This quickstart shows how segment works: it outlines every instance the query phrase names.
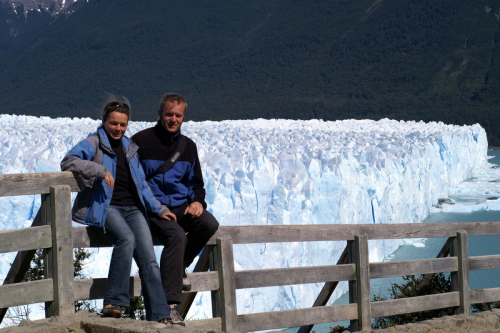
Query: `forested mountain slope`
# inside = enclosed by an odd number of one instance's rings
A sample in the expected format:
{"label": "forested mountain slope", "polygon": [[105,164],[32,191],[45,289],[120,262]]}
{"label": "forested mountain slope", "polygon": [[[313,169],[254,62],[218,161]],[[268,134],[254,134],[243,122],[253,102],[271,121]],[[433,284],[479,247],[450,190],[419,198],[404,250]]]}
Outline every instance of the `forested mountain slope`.
{"label": "forested mountain slope", "polygon": [[498,116],[500,93],[499,23],[500,1],[432,0],[309,0],[252,0],[211,1],[191,0],[90,0],[76,12],[58,17],[43,27],[3,42],[0,57],[0,113],[98,118],[100,105],[105,92],[124,94],[131,100],[134,120],[154,120],[158,102],[164,93],[174,91],[183,94],[188,100],[188,118],[194,120],[274,118],[304,119],[317,118],[328,120],[355,118],[420,120],[462,124],[480,123],[487,130],[490,145],[500,146],[500,121]]}

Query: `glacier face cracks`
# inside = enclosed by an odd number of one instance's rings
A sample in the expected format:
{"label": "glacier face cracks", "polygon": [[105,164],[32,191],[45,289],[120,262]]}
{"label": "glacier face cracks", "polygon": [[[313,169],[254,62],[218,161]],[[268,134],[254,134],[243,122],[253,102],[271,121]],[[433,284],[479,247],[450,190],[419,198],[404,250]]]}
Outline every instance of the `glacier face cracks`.
{"label": "glacier face cracks", "polygon": [[[208,210],[213,213],[222,225],[360,224],[417,223],[425,218],[439,198],[447,196],[451,188],[466,179],[473,177],[486,162],[487,143],[485,131],[479,125],[457,126],[439,123],[407,122],[384,119],[379,121],[363,120],[328,121],[316,120],[301,121],[255,119],[257,120],[186,122],[181,130],[197,143],[207,194]],[[96,129],[100,122],[94,120],[0,115],[0,173],[17,173],[59,171],[59,161],[71,147]],[[335,264],[345,245],[343,242],[309,242],[305,243],[279,243],[235,245],[235,269],[240,270]],[[306,285],[248,289],[237,291],[238,314],[307,307],[311,306],[323,284]],[[40,205],[38,196],[0,198],[0,224],[2,230],[29,226]],[[402,240],[370,240],[370,261],[380,261],[402,244]],[[104,277],[107,273],[109,250],[101,250],[95,255],[93,267],[86,268],[90,277]],[[211,317],[211,308],[208,293],[200,293],[188,317]],[[142,122],[130,122],[129,135],[155,124]],[[0,260],[0,278],[5,278],[11,258]],[[345,290],[345,285],[332,297],[331,302]]]}

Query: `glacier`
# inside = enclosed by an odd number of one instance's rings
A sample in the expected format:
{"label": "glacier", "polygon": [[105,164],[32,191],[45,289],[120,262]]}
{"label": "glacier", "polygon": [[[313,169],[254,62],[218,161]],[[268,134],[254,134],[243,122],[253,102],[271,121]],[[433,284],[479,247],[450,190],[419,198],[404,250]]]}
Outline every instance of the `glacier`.
{"label": "glacier", "polygon": [[[461,188],[463,181],[484,173],[488,169],[486,132],[480,125],[461,126],[410,121],[382,120],[345,120],[341,121],[262,119],[249,120],[185,122],[181,130],[197,143],[207,194],[208,209],[222,225],[358,224],[419,223],[433,210],[446,209],[438,204],[438,199],[465,193],[467,189]],[[70,148],[96,129],[100,121],[87,118],[79,119],[0,115],[0,174],[60,171],[59,162]],[[235,270],[276,268],[335,264],[346,242],[307,242],[234,245]],[[310,307],[313,303],[323,284],[302,285],[237,290],[237,310],[240,314]],[[29,227],[40,205],[40,196],[0,197],[0,230]],[[407,240],[378,240],[369,242],[370,262],[382,261]],[[85,273],[88,277],[105,277],[107,273],[110,249],[93,250],[92,264],[87,266]],[[187,318],[211,318],[210,293],[199,293]],[[0,280],[5,277],[15,254],[0,255]],[[145,128],[153,126],[154,122],[130,122],[127,135],[131,135]],[[330,304],[346,290],[346,283],[331,297]]]}

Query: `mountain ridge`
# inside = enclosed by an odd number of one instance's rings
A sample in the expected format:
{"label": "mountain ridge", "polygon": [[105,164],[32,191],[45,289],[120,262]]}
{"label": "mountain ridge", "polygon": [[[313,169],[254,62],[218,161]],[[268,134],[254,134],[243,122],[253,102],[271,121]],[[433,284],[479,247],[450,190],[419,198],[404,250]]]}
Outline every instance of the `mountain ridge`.
{"label": "mountain ridge", "polygon": [[100,103],[106,92],[126,95],[132,103],[134,120],[153,120],[161,95],[172,90],[182,94],[189,100],[188,118],[194,120],[277,118],[300,119],[320,118],[326,120],[355,118],[439,121],[454,124],[480,123],[487,131],[490,145],[500,146],[500,121],[497,116],[500,82],[499,52],[498,48],[500,1],[470,3],[464,0],[439,2],[402,0],[311,1],[306,4],[293,0],[255,1],[251,3],[236,0],[222,4],[199,1],[183,1],[91,0],[70,15],[57,17],[44,27],[18,37],[0,56],[0,113],[99,118]]}

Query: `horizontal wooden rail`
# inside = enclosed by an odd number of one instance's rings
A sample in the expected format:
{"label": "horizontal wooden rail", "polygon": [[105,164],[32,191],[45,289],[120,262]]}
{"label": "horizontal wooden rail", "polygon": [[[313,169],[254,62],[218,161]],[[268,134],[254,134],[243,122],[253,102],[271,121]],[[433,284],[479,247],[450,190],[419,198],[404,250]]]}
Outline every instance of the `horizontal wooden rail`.
{"label": "horizontal wooden rail", "polygon": [[427,274],[431,273],[450,272],[458,270],[458,261],[456,257],[451,257],[447,258],[425,259],[403,261],[372,263],[370,265],[370,278],[382,278],[409,275]]}
{"label": "horizontal wooden rail", "polygon": [[[96,278],[92,279],[74,279],[74,300],[85,300],[100,299],[104,298],[105,291],[107,282],[107,278]],[[219,285],[217,272],[205,272],[201,273],[190,273],[189,275],[192,286],[191,292],[197,292],[217,290],[219,289]],[[141,296],[141,284],[139,276],[132,276],[130,279],[130,288],[129,290],[130,296]]]}
{"label": "horizontal wooden rail", "polygon": [[219,290],[219,283],[218,276],[217,272],[204,272],[202,273],[190,273],[189,276],[191,282],[192,286],[190,293],[194,292],[211,291]]}
{"label": "horizontal wooden rail", "polygon": [[366,234],[369,240],[380,239],[399,239],[420,238],[455,237],[458,230],[463,230],[467,232],[469,236],[479,236],[500,235],[500,223],[496,222],[452,222],[450,223],[422,223],[400,224],[363,224],[347,225],[343,224],[327,225],[288,225],[272,226],[268,225],[256,226],[221,226],[215,235],[209,240],[208,245],[215,245],[216,237],[227,236],[233,237],[233,244],[291,242],[330,241],[337,241],[354,240],[354,236],[360,234]]}
{"label": "horizontal wooden rail", "polygon": [[53,285],[53,279],[45,279],[43,280],[25,282],[0,286],[0,308],[5,308],[22,305],[53,301],[54,300]]}
{"label": "horizontal wooden rail", "polygon": [[[500,234],[500,222],[494,222],[470,223],[464,222],[456,223],[434,223],[398,224],[377,225],[371,224],[347,225],[329,225],[271,226],[220,226],[216,234],[208,241],[207,245],[215,245],[215,239],[223,235],[234,236],[232,244],[253,244],[258,243],[328,241],[337,241],[354,240],[355,231],[366,231],[369,240],[378,239],[394,239],[455,237],[457,230],[466,230],[469,236],[487,236]],[[84,226],[73,226],[73,240],[75,248],[80,247],[91,248],[111,246],[108,242],[92,229]],[[156,239],[154,245],[161,245]],[[258,235],[251,235],[254,231]]]}
{"label": "horizontal wooden rail", "polygon": [[0,231],[0,253],[14,252],[50,248],[52,245],[52,235],[51,226],[39,226],[37,227],[7,230]]}
{"label": "horizontal wooden rail", "polygon": [[315,283],[319,283],[327,281],[340,281],[355,280],[355,264],[348,264],[346,265],[316,266],[312,267],[303,267],[274,269],[252,270],[244,270],[235,272],[236,288],[238,289],[264,287],[299,284]]}
{"label": "horizontal wooden rail", "polygon": [[304,325],[320,323],[327,323],[337,321],[352,320],[357,318],[357,304],[348,304],[346,305],[338,305],[279,311],[241,315],[237,315],[237,327],[238,331],[244,332],[273,329],[287,327],[294,327]]}
{"label": "horizontal wooden rail", "polygon": [[20,174],[4,174],[0,175],[0,197],[24,195],[43,194],[50,194],[50,187],[62,185],[66,185],[70,186],[72,192],[79,192],[80,190],[75,177],[71,172],[67,171],[65,172],[30,173]]}
{"label": "horizontal wooden rail", "polygon": [[469,257],[469,269],[472,270],[482,270],[487,269],[500,268],[500,255],[486,255],[488,256],[483,256]]}
{"label": "horizontal wooden rail", "polygon": [[451,292],[431,295],[406,298],[402,298],[391,300],[375,302],[371,302],[371,312],[372,318],[382,317],[408,313],[438,309],[443,308],[460,306],[460,296],[458,291],[456,292]]}
{"label": "horizontal wooden rail", "polygon": [[[80,225],[76,226],[73,226],[72,230],[73,238],[73,244],[74,248],[91,248],[110,247],[112,246],[101,234],[97,232],[95,228]],[[162,245],[160,241],[152,234],[154,245],[158,246]]]}
{"label": "horizontal wooden rail", "polygon": [[73,248],[91,248],[108,247],[112,246],[107,240],[94,230],[94,228],[82,226],[73,226],[72,230],[73,238]]}
{"label": "horizontal wooden rail", "polygon": [[[75,279],[73,283],[74,289],[73,295],[75,301],[80,300],[102,299],[104,298],[107,282],[107,278],[95,278],[93,279]],[[139,276],[131,276],[130,281],[129,292],[130,296],[141,296],[141,282]]]}
{"label": "horizontal wooden rail", "polygon": [[489,288],[487,289],[483,289],[475,290],[470,292],[470,298],[471,304],[483,303],[486,302],[498,302],[500,299],[500,288]]}

